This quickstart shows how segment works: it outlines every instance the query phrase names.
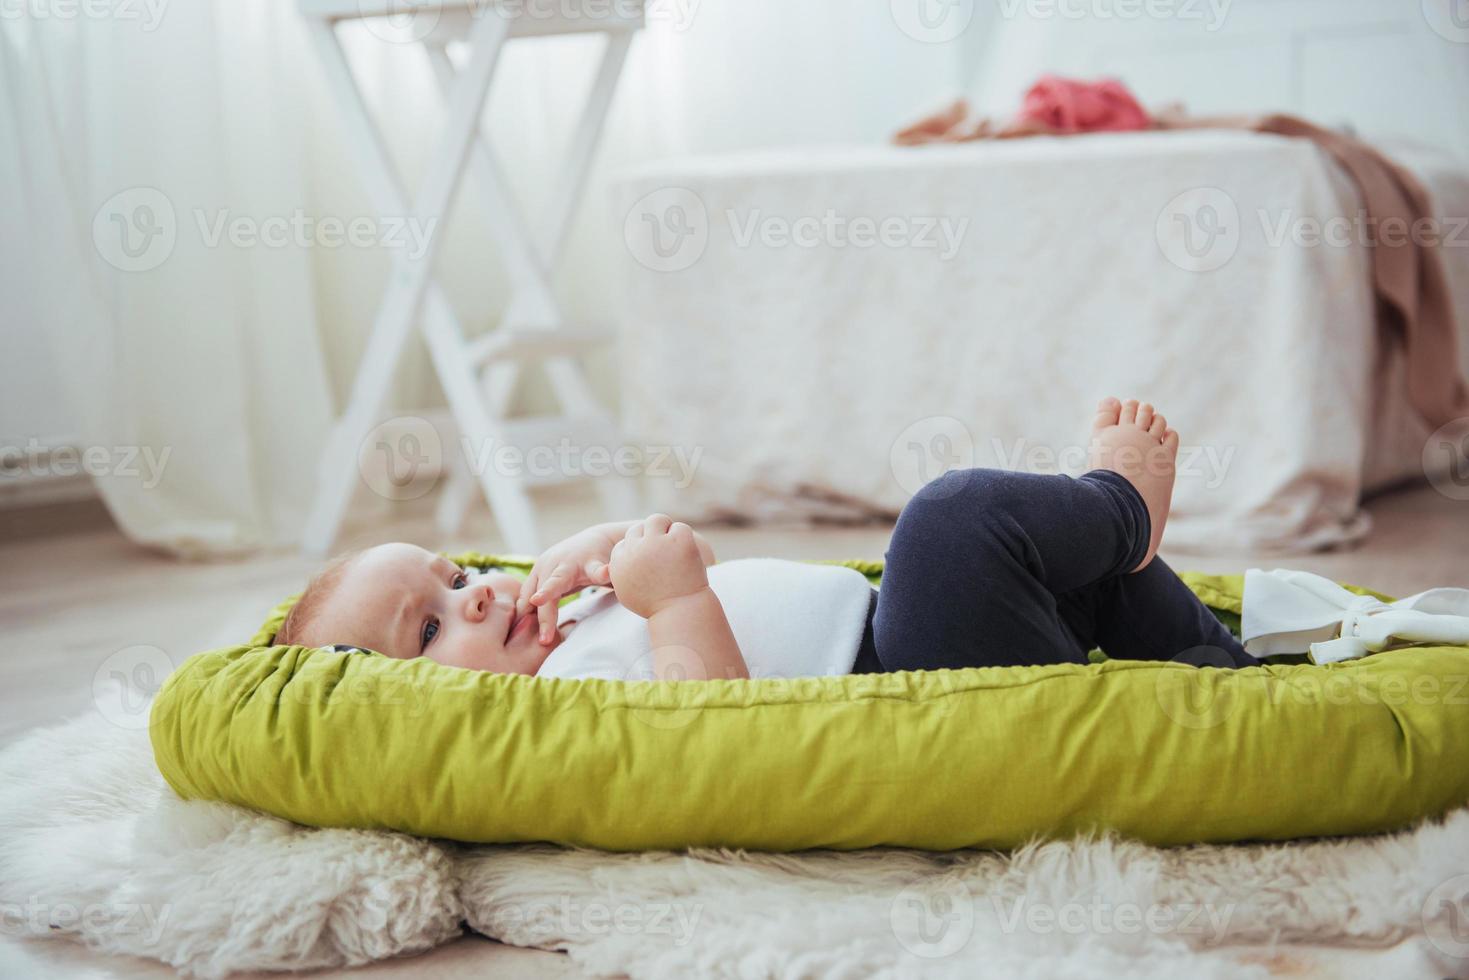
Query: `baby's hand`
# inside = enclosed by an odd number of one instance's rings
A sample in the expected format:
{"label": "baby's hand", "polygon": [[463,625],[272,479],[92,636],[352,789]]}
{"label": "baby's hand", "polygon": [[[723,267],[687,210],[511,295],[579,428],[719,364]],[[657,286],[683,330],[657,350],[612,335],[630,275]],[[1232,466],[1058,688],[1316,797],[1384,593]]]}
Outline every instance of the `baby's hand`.
{"label": "baby's hand", "polygon": [[607,560],[616,538],[606,532],[606,525],[589,528],[570,537],[549,549],[538,558],[523,584],[517,603],[517,613],[522,615],[536,607],[539,621],[539,635],[541,643],[549,645],[554,640],[559,602],[563,596],[588,586],[609,584]]}
{"label": "baby's hand", "polygon": [[643,521],[632,525],[610,553],[610,568],[612,585],[621,604],[638,615],[648,618],[680,599],[708,589],[708,579],[703,559],[691,528],[662,514],[654,514]]}

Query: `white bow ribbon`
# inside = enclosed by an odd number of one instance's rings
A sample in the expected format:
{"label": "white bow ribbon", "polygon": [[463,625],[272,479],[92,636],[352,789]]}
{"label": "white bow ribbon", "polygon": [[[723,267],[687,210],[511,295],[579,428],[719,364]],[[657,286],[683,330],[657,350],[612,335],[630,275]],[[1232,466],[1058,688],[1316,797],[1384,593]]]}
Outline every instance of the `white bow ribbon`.
{"label": "white bow ribbon", "polygon": [[1394,643],[1428,642],[1457,645],[1469,643],[1469,589],[1437,588],[1389,603],[1356,594],[1323,577],[1302,571],[1249,569],[1246,573],[1241,629],[1245,650],[1256,657],[1306,653],[1317,664],[1348,660],[1381,651]]}

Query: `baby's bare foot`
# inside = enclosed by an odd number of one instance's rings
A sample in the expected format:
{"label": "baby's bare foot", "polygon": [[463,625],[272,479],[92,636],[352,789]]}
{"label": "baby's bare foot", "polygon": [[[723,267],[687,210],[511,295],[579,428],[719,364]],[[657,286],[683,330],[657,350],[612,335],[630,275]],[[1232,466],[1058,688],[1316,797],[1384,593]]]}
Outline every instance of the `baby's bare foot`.
{"label": "baby's bare foot", "polygon": [[1114,471],[1128,479],[1142,496],[1150,516],[1151,532],[1148,548],[1142,560],[1131,572],[1139,571],[1150,562],[1158,550],[1168,515],[1171,496],[1176,474],[1175,466],[1179,443],[1178,433],[1167,426],[1164,416],[1155,412],[1150,404],[1129,400],[1124,403],[1109,397],[1102,400],[1093,421],[1090,454],[1091,467]]}

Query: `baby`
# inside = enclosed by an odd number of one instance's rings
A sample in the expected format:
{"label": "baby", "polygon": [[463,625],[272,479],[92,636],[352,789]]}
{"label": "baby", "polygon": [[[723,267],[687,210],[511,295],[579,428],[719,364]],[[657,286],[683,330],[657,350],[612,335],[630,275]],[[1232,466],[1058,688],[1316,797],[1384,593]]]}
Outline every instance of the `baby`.
{"label": "baby", "polygon": [[1106,398],[1091,423],[1090,471],[1077,478],[986,469],[953,470],[927,485],[905,505],[891,538],[880,592],[852,569],[763,558],[715,564],[712,548],[696,531],[663,515],[590,527],[543,552],[524,581],[502,572],[470,573],[447,559],[408,544],[386,544],[335,560],[312,581],[277,633],[276,644],[363,647],[394,658],[427,657],[447,666],[549,677],[695,679],[822,675],[1023,664],[1084,663],[1095,646],[1114,659],[1176,660],[1201,666],[1240,667],[1258,664],[1156,554],[1171,501],[1179,436],[1149,404]]}

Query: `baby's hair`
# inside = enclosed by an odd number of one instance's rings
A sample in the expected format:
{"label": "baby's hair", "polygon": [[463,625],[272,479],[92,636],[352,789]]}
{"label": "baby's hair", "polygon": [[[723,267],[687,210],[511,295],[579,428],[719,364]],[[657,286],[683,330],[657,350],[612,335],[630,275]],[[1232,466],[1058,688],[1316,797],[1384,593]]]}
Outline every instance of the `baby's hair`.
{"label": "baby's hair", "polygon": [[362,552],[354,551],[337,556],[312,578],[296,602],[290,610],[274,638],[274,645],[320,645],[309,638],[310,629],[323,604],[334,592],[352,563]]}

